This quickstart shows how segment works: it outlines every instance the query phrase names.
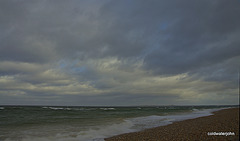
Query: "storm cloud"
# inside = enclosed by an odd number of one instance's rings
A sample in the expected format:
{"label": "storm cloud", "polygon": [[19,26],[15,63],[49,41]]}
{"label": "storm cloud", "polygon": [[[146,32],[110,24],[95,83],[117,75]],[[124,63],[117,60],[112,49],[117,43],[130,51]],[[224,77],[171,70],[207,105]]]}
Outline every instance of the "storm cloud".
{"label": "storm cloud", "polygon": [[82,1],[74,0],[66,1],[62,0],[56,1],[40,0],[9,0],[0,2],[0,104],[49,105],[157,105],[178,104],[182,105],[189,104],[238,104],[238,78],[240,54],[240,38],[239,18],[240,12],[239,1],[214,0],[210,1],[205,0],[199,1],[184,0],[180,1],[174,0],[166,1],[152,0],[114,1],[110,0],[102,1]]}

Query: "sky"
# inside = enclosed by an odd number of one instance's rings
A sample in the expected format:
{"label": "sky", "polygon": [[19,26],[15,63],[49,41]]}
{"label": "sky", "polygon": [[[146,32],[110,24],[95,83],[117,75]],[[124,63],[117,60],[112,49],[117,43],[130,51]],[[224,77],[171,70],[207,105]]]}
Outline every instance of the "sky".
{"label": "sky", "polygon": [[80,106],[112,106],[157,105],[214,105],[239,104],[238,79],[238,74],[240,66],[240,0],[203,0],[199,1],[187,0],[130,0],[100,0],[0,0],[0,105],[57,105]]}

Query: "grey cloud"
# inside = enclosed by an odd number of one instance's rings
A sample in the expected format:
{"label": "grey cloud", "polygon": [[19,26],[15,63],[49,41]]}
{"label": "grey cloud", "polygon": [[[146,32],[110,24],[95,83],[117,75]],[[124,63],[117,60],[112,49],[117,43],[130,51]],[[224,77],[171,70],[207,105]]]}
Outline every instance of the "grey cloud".
{"label": "grey cloud", "polygon": [[230,83],[236,88],[238,87],[236,84],[238,77],[239,65],[239,61],[240,57],[239,56],[226,60],[223,61],[223,62],[211,65],[207,67],[204,67],[194,71],[190,72],[190,75],[193,75],[195,79],[199,78],[204,76],[204,79],[207,81],[215,81],[222,82],[224,81]]}
{"label": "grey cloud", "polygon": [[[74,57],[79,58],[84,57],[104,57],[108,56],[129,57],[135,57],[140,56],[142,52],[149,49],[154,44],[161,47],[156,52],[162,52],[163,48],[169,50],[167,53],[172,53],[174,58],[174,53],[182,50],[189,54],[195,53],[194,51],[198,50],[207,44],[220,39],[225,34],[229,34],[234,31],[238,30],[239,21],[237,17],[239,11],[236,2],[201,1],[201,2],[184,1],[180,2],[172,1],[167,2],[163,1],[153,1],[149,2],[141,1],[131,1],[133,2],[124,1],[96,2],[98,1],[86,2],[72,1],[68,2],[60,1],[56,4],[49,1],[36,2],[21,1],[19,6],[14,10],[15,3],[7,2],[2,2],[5,8],[2,11],[1,20],[7,23],[2,28],[10,32],[7,38],[3,39],[1,43],[1,52],[4,52],[1,58],[7,60],[36,61],[45,62],[62,57]],[[148,54],[145,62],[152,70],[151,63],[163,61],[161,54],[156,56]],[[30,41],[26,41],[29,37],[37,42],[47,42],[49,47],[44,48],[45,44],[41,45],[42,47],[37,46]],[[13,25],[9,24],[12,19]],[[163,39],[169,36],[167,40]],[[179,61],[175,63],[181,64]]]}
{"label": "grey cloud", "polygon": [[[79,1],[75,0],[67,1],[37,1],[23,0],[19,1],[12,0],[8,1],[0,1],[0,76],[12,77],[16,82],[11,82],[0,77],[0,82],[6,86],[12,84],[9,90],[13,93],[24,92],[27,96],[34,95],[39,96],[39,102],[46,97],[48,92],[51,96],[61,92],[57,103],[64,99],[74,100],[74,98],[85,99],[89,102],[102,104],[106,101],[111,104],[117,101],[116,95],[123,101],[129,98],[136,99],[135,103],[150,103],[153,98],[163,102],[165,97],[168,102],[175,102],[183,97],[191,97],[200,93],[206,94],[213,90],[206,87],[209,82],[216,88],[216,93],[227,88],[219,85],[226,85],[235,90],[235,77],[239,63],[240,50],[238,37],[240,36],[239,1],[212,0],[194,1],[189,0],[177,1],[159,1],[155,0],[147,1],[143,0],[133,1]],[[182,79],[182,85],[172,77],[176,77],[187,74],[187,79]],[[85,93],[101,94],[98,96],[86,96]],[[195,91],[190,91],[185,85],[191,85]],[[36,89],[23,88],[22,85],[34,87]],[[194,83],[203,89],[195,89]],[[0,90],[6,92],[4,88],[0,86]],[[183,91],[188,94],[182,96]],[[128,100],[126,104],[134,101]],[[71,96],[72,92],[77,96]],[[23,83],[20,87],[19,83]]]}
{"label": "grey cloud", "polygon": [[[152,68],[154,70],[158,73],[163,75],[168,74],[173,74],[197,72],[198,69],[211,66],[222,62],[240,55],[240,50],[238,46],[240,45],[240,42],[229,40],[231,41],[226,40],[228,41],[221,42],[218,44],[212,46],[206,45],[206,48],[202,47],[202,49],[197,51],[189,51],[186,49],[178,51],[174,50],[170,50],[164,51],[158,50],[152,53],[145,58],[145,63],[146,67]],[[231,67],[235,67],[237,66],[233,66]]]}
{"label": "grey cloud", "polygon": [[[32,1],[28,3],[30,1],[2,1],[1,7],[4,7],[1,12],[1,21],[0,29],[4,31],[8,34],[3,35],[0,43],[1,47],[0,50],[2,54],[0,58],[3,60],[7,60],[29,62],[36,62],[45,63],[51,61],[54,57],[58,58],[57,51],[62,49],[56,49],[54,45],[58,45],[62,43],[61,41],[68,40],[73,37],[66,31],[71,30],[71,26],[74,21],[76,17],[72,17],[72,10],[74,13],[74,4],[76,8],[76,4],[71,3],[64,5],[63,1],[57,3],[57,6],[53,3],[45,1]],[[72,43],[67,47],[65,43],[65,48],[68,48],[72,46]],[[61,8],[66,8],[65,11]],[[67,49],[63,51],[67,51]]]}
{"label": "grey cloud", "polygon": [[[14,9],[15,3],[8,2],[7,5],[1,5],[6,7],[2,12],[1,18],[6,24],[2,25],[2,29],[9,34],[1,42],[1,51],[5,55],[1,55],[1,59],[10,60],[15,60],[27,62],[31,61],[34,62],[44,62],[51,61],[53,57],[57,58],[62,56],[67,58],[70,56],[78,58],[84,56],[89,57],[99,57],[112,56],[127,57],[135,55],[135,56],[145,47],[143,42],[137,37],[138,29],[133,27],[137,24],[133,22],[131,27],[130,27],[124,23],[125,19],[114,18],[120,15],[116,15],[110,16],[99,10],[101,6],[104,2],[100,3],[96,1],[87,3],[88,2],[71,1],[68,3],[61,1],[57,3],[52,3],[48,1],[27,3],[27,1],[22,1],[20,8]],[[31,42],[32,38],[39,42],[47,42],[53,45],[42,49]],[[46,54],[42,53],[47,48]],[[123,24],[119,22],[123,20]],[[30,37],[31,39],[27,43]],[[110,13],[111,11],[106,12]]]}
{"label": "grey cloud", "polygon": [[[116,21],[115,26],[120,29],[123,27],[123,32],[124,30],[126,35],[128,32],[124,29],[140,31],[136,39],[144,41],[143,46],[138,48],[131,46],[131,49],[135,50],[138,55],[146,54],[144,61],[145,68],[148,70],[152,70],[155,74],[166,75],[172,75],[186,73],[197,72],[196,70],[216,64],[240,55],[239,47],[240,43],[237,39],[240,31],[239,27],[240,21],[238,17],[240,11],[238,7],[239,3],[238,1],[229,2],[223,1],[183,1],[179,2],[173,1],[150,1],[152,2],[138,1],[137,3],[124,1],[111,1],[102,7],[102,12]],[[133,51],[122,47],[124,49],[130,52]],[[121,55],[121,51],[118,51],[119,55]]]}
{"label": "grey cloud", "polygon": [[240,12],[238,6],[239,2],[237,1],[230,2],[222,1],[214,1],[208,2],[204,1],[198,2],[188,2],[180,4],[177,9],[181,11],[172,18],[177,20],[162,33],[168,35],[167,39],[159,41],[158,46],[155,50],[147,55],[145,59],[145,67],[148,69],[153,69],[157,73],[163,75],[169,75],[182,73],[197,72],[198,69],[216,64],[240,55],[239,47],[240,43],[237,39],[240,31],[239,27],[240,21],[237,17]]}
{"label": "grey cloud", "polygon": [[44,70],[45,66],[36,64],[25,63],[21,62],[15,62],[3,61],[1,62],[0,63],[0,76],[4,75],[8,75],[23,74],[27,74],[36,73],[41,71]]}

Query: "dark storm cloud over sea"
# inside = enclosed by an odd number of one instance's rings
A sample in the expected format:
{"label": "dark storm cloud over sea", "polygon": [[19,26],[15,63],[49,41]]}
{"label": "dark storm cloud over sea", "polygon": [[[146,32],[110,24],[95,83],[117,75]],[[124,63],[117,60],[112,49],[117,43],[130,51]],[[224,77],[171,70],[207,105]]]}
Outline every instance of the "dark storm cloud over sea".
{"label": "dark storm cloud over sea", "polygon": [[184,0],[180,1],[175,0],[165,1],[154,0],[146,1],[142,0],[134,1],[77,1],[73,0],[67,1],[8,0],[0,2],[0,104],[29,104],[78,105],[135,105],[188,104],[238,104],[238,77],[240,54],[240,22],[239,18],[240,12],[239,1],[214,0],[210,1],[205,0],[199,1]]}

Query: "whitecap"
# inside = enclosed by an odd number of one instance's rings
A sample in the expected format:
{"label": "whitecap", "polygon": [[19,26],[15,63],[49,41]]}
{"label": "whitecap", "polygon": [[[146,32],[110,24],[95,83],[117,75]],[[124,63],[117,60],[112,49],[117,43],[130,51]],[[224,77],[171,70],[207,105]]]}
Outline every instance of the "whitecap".
{"label": "whitecap", "polygon": [[99,108],[102,110],[115,110],[115,108]]}
{"label": "whitecap", "polygon": [[59,110],[71,110],[71,108],[67,108],[59,107],[41,107],[45,109]]}

